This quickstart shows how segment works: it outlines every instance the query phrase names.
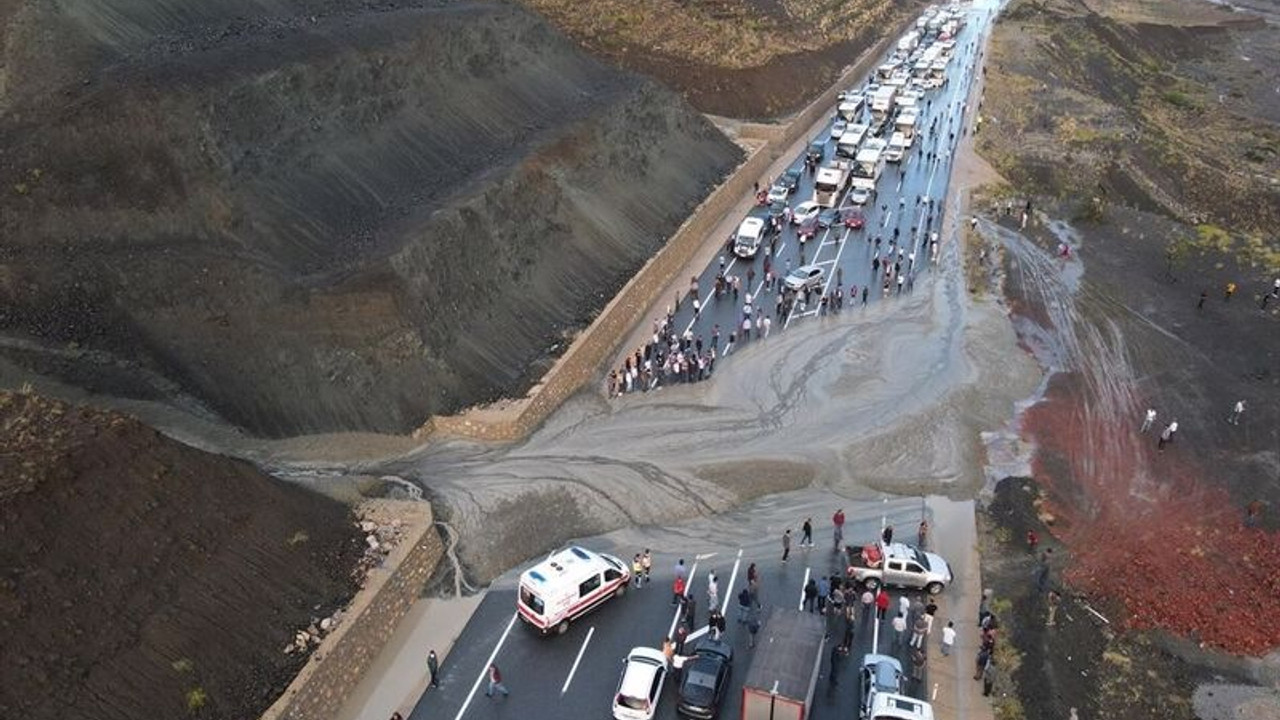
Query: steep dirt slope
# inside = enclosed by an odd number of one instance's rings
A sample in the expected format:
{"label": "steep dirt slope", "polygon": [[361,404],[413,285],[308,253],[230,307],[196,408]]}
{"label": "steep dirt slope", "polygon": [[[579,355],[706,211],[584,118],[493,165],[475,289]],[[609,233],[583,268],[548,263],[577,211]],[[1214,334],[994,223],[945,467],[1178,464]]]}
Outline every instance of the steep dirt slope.
{"label": "steep dirt slope", "polygon": [[1012,1],[994,33],[987,68],[979,149],[1019,189],[1057,196],[1078,195],[1160,212],[1201,227],[1199,232],[1212,244],[1220,234],[1217,225],[1249,235],[1258,263],[1280,267],[1280,252],[1266,238],[1280,219],[1280,187],[1273,182],[1280,170],[1280,100],[1274,90],[1274,70],[1280,59],[1280,36],[1258,16],[1190,0],[1102,2],[1079,0]]}
{"label": "steep dirt slope", "polygon": [[274,436],[337,430],[407,431],[435,412],[447,411],[525,388],[573,330],[585,324],[741,155],[736,148],[673,94],[590,59],[535,16],[514,6],[479,2],[348,6],[312,0],[273,3],[233,0],[183,4],[158,0],[69,1],[60,3],[10,2],[0,8],[6,35],[0,145],[4,149],[0,201],[0,347],[9,360],[96,391],[201,404],[254,433]]}
{"label": "steep dirt slope", "polygon": [[265,476],[245,463],[209,455],[164,438],[130,418],[23,395],[0,393],[0,648],[0,717],[32,720],[98,718],[255,717],[287,685],[303,659],[280,652],[297,631],[348,600],[355,589],[351,576],[363,545],[345,506]]}

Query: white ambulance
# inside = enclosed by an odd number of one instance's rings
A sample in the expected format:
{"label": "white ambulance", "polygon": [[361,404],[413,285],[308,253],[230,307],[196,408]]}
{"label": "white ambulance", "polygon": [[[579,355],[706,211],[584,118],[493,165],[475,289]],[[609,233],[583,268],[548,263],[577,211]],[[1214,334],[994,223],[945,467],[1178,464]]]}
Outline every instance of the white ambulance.
{"label": "white ambulance", "polygon": [[631,573],[627,565],[616,557],[572,546],[554,554],[539,564],[523,572],[520,578],[517,607],[520,618],[544,634],[553,633],[564,634],[573,620],[593,610],[607,600],[624,594],[631,579]]}

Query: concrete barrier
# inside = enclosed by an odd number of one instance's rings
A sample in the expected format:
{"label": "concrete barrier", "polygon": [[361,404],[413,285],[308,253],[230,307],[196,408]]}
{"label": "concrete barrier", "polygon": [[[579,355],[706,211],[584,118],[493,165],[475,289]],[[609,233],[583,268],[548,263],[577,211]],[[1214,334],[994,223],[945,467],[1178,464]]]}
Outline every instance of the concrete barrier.
{"label": "concrete barrier", "polygon": [[444,547],[434,523],[430,504],[423,502],[376,500],[363,516],[381,522],[380,516],[399,518],[405,523],[404,539],[386,557],[382,566],[369,572],[364,586],[345,610],[343,622],[313,652],[308,662],[278,700],[261,716],[263,720],[329,720],[337,715],[345,701],[419,596],[443,555]]}
{"label": "concrete barrier", "polygon": [[[659,294],[673,282],[704,246],[712,230],[752,192],[753,184],[766,175],[768,168],[834,108],[837,94],[873,68],[875,62],[915,17],[911,15],[899,28],[868,49],[824,93],[782,125],[768,126],[744,124],[751,138],[765,139],[715,190],[699,206],[666,243],[631,279],[588,327],[580,333],[544,377],[523,398],[505,401],[499,405],[469,409],[453,416],[434,416],[413,435],[420,439],[436,433],[497,442],[519,440],[534,430],[566,399],[600,377],[603,368],[635,326],[660,299]],[[709,238],[712,242],[721,242],[721,238]]]}

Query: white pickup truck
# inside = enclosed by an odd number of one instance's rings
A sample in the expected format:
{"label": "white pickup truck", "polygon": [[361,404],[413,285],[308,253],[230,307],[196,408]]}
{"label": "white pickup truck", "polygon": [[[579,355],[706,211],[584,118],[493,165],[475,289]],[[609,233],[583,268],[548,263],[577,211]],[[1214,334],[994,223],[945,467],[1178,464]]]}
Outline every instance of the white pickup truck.
{"label": "white pickup truck", "polygon": [[902,543],[885,544],[879,542],[858,548],[849,547],[847,574],[849,578],[862,582],[872,590],[881,585],[925,590],[930,594],[938,594],[952,581],[953,575],[947,562],[938,555],[922,551]]}

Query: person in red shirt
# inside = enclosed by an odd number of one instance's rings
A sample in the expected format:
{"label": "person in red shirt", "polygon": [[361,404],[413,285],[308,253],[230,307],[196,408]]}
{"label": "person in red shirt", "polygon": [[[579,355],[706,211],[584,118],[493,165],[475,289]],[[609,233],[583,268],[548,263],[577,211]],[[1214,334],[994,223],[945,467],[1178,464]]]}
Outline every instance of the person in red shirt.
{"label": "person in red shirt", "polygon": [[672,605],[678,605],[681,601],[685,593],[686,587],[685,580],[683,577],[677,576],[674,581],[673,586],[673,596]]}
{"label": "person in red shirt", "polygon": [[1038,535],[1034,530],[1028,530],[1026,538],[1029,549],[1033,555],[1037,548],[1039,540]]}
{"label": "person in red shirt", "polygon": [[845,516],[842,508],[835,512],[832,519],[834,528],[834,550],[838,552],[840,550],[843,537],[843,528],[845,521]]}
{"label": "person in red shirt", "polygon": [[876,596],[877,618],[882,621],[886,616],[886,613],[890,603],[890,599],[888,593],[881,587],[877,592]]}

